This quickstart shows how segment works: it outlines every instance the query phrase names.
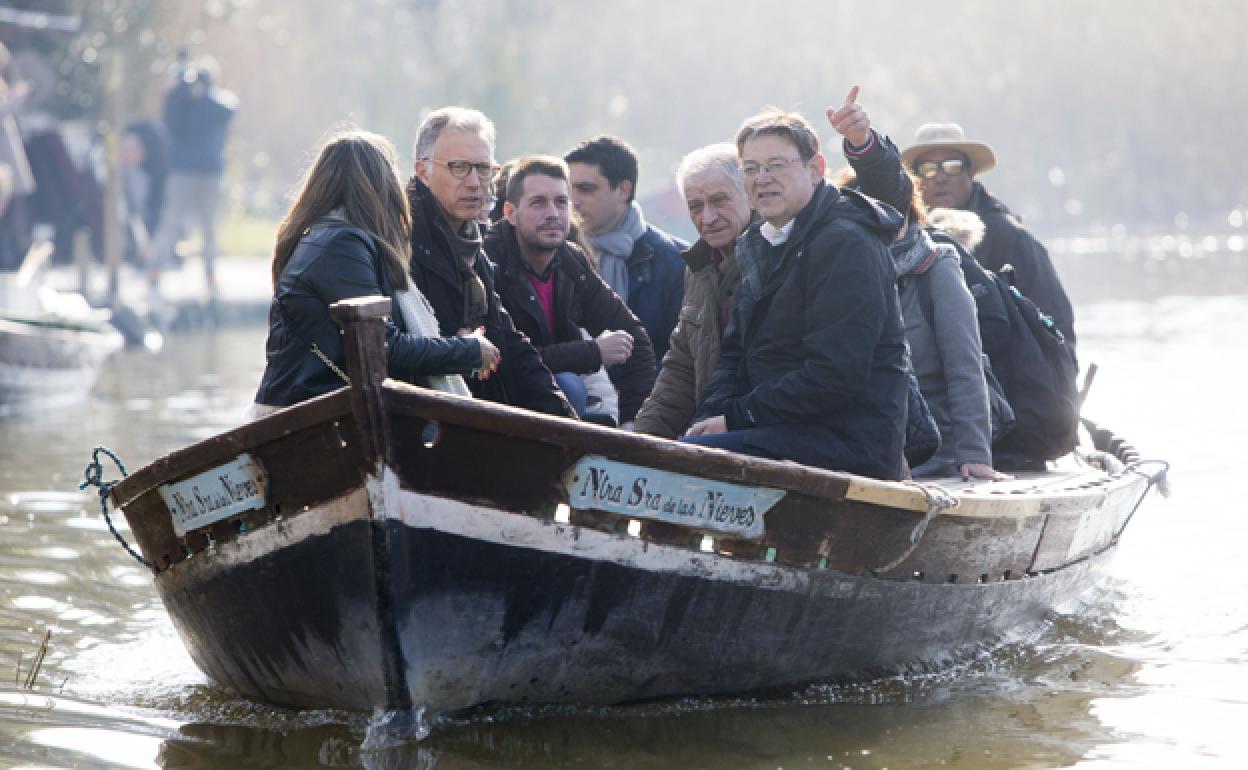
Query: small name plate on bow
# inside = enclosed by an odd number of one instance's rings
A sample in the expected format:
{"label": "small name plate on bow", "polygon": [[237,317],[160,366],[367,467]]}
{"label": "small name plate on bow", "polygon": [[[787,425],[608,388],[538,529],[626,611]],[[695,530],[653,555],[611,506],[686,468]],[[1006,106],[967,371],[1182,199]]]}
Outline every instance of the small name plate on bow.
{"label": "small name plate on bow", "polygon": [[260,464],[248,453],[243,453],[227,463],[182,481],[161,486],[158,491],[170,512],[174,531],[180,538],[190,532],[249,510],[263,508],[266,504],[266,474]]}

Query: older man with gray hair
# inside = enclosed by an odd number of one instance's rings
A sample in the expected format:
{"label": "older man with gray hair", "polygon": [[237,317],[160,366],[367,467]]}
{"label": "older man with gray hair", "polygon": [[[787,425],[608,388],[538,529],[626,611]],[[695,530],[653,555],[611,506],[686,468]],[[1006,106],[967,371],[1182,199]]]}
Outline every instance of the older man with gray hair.
{"label": "older man with gray hair", "polygon": [[443,335],[470,334],[480,328],[501,353],[501,366],[491,379],[474,379],[468,384],[475,396],[551,414],[575,417],[573,410],[527,337],[518,332],[495,292],[493,268],[485,254],[477,218],[490,193],[490,183],[497,166],[494,161],[495,128],[492,122],[478,110],[447,106],[429,114],[421,124],[414,147],[415,169],[406,189],[412,217],[412,276],[415,285],[430,302]]}
{"label": "older man with gray hair", "polygon": [[[722,142],[694,150],[684,158],[677,169],[677,185],[688,206],[689,216],[700,237],[682,256],[687,265],[683,305],[655,386],[636,418],[635,427],[640,432],[671,438],[684,434],[692,422],[698,401],[718,361],[720,346],[741,276],[735,257],[736,242],[753,220],[736,145]],[[896,145],[872,129],[868,116],[856,102],[858,90],[856,86],[842,105],[826,110],[829,122],[843,138],[842,149],[861,182],[862,191],[903,210],[912,195],[912,184],[903,170]]]}
{"label": "older man with gray hair", "polygon": [[689,215],[700,237],[682,256],[687,265],[682,308],[655,386],[636,418],[635,427],[640,432],[674,438],[684,433],[692,420],[700,393],[714,369],[733,294],[741,280],[734,255],[735,241],[751,222],[751,212],[739,166],[736,147],[727,142],[696,149],[683,159],[677,171],[677,185],[688,206]]}

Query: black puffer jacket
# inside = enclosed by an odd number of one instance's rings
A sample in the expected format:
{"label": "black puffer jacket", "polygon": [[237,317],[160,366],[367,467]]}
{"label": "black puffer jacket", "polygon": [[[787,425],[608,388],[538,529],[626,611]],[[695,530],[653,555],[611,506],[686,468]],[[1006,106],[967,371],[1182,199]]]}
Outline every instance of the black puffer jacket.
{"label": "black puffer jacket", "polygon": [[[495,292],[494,267],[483,252],[479,250],[473,269],[484,285],[486,302],[484,325],[487,338],[500,350],[502,360],[498,371],[487,380],[472,379],[468,384],[476,397],[555,415],[576,418],[575,413],[527,337],[517,330]],[[432,193],[416,176],[408,182],[407,192],[412,214],[412,278],[433,307],[442,335],[453,336],[462,327],[465,302],[463,284],[446,235],[437,228],[435,218],[443,216]]]}
{"label": "black puffer jacket", "polygon": [[729,430],[744,430],[746,443],[774,456],[816,466],[887,479],[901,479],[907,404],[904,334],[895,287],[896,276],[887,247],[901,223],[898,212],[861,194],[820,183],[810,203],[798,216],[787,243],[774,250],[762,236],[758,222],[737,240],[736,255],[743,279],[716,367],[704,394],[699,417],[724,415]]}
{"label": "black puffer jacket", "polygon": [[656,369],[654,353],[648,334],[638,319],[593,269],[584,253],[573,243],[567,242],[557,251],[554,286],[554,329],[549,329],[546,315],[528,279],[514,229],[508,221],[500,220],[486,235],[484,241],[486,252],[496,265],[497,292],[517,327],[529,337],[552,372],[592,373],[603,365],[597,343],[582,338],[579,329],[583,328],[593,337],[611,329],[628,332],[634,339],[633,353],[626,362],[608,368],[608,373],[619,394],[620,421],[632,421],[653,386]]}
{"label": "black puffer jacket", "polygon": [[[298,243],[279,279],[269,317],[269,332],[266,344],[266,366],[255,402],[284,407],[344,386],[343,380],[311,350],[313,343],[344,372],[346,368],[340,330],[329,314],[328,305],[341,299],[374,295],[394,296],[373,239],[362,230],[337,220],[326,220],[313,227]],[[452,373],[466,375],[481,365],[480,347],[474,339],[427,338],[408,333],[396,312],[385,325],[389,373],[395,378],[414,381],[421,376]]]}

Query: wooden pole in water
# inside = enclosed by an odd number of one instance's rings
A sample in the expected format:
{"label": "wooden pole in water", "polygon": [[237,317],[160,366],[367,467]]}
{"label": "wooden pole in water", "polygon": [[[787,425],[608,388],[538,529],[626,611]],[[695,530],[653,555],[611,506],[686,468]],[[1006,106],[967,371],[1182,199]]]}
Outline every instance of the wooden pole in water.
{"label": "wooden pole in water", "polygon": [[[114,310],[118,307],[120,299],[120,286],[121,238],[119,214],[121,210],[121,178],[120,143],[124,120],[121,93],[124,53],[119,47],[106,50],[103,71],[104,85],[103,94],[106,129],[105,142],[105,161],[106,175],[102,205],[104,253],[102,257],[107,269],[107,305]],[[82,289],[85,295],[86,287],[84,283]]]}

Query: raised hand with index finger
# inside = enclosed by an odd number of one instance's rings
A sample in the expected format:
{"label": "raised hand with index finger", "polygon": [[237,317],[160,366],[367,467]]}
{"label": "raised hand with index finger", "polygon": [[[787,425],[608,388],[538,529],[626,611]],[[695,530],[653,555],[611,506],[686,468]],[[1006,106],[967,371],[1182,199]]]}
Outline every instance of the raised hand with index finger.
{"label": "raised hand with index finger", "polygon": [[860,148],[866,145],[870,139],[871,125],[867,114],[856,102],[860,89],[855,83],[851,88],[842,105],[838,107],[827,107],[826,112],[827,118],[834,129],[850,143],[851,147]]}

